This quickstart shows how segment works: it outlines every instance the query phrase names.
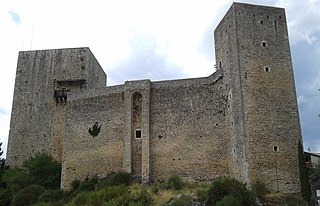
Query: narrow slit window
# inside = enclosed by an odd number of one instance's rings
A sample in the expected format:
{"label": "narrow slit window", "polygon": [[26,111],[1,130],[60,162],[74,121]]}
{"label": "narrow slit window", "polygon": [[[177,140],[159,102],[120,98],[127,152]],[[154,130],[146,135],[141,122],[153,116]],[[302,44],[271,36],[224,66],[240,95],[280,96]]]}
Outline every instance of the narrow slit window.
{"label": "narrow slit window", "polygon": [[269,67],[265,67],[265,71],[268,72],[270,72],[270,68]]}
{"label": "narrow slit window", "polygon": [[135,132],[135,138],[140,139],[142,137],[142,133],[141,129],[136,129]]}

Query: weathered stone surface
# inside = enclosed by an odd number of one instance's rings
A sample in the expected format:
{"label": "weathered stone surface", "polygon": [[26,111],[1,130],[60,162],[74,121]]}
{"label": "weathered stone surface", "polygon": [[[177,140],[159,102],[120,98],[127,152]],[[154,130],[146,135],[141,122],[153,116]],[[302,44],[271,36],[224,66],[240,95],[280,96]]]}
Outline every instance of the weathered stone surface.
{"label": "weathered stone surface", "polygon": [[[103,176],[111,172],[124,171],[132,173],[136,180],[144,182],[162,181],[175,173],[189,181],[210,181],[221,176],[231,176],[250,184],[258,180],[265,182],[271,190],[291,193],[300,192],[298,164],[298,142],[301,138],[295,90],[285,14],[283,9],[234,3],[216,29],[214,33],[217,66],[218,70],[208,77],[191,79],[151,82],[150,80],[128,81],[122,85],[106,87],[106,75],[88,48],[49,50],[20,52],[18,62],[7,158],[9,164],[16,165],[35,153],[43,151],[48,152],[62,163],[62,187],[67,189],[72,181],[94,175]],[[69,90],[66,103],[52,98],[55,90]],[[101,126],[100,133],[95,137],[91,136],[88,131],[96,122]]]}

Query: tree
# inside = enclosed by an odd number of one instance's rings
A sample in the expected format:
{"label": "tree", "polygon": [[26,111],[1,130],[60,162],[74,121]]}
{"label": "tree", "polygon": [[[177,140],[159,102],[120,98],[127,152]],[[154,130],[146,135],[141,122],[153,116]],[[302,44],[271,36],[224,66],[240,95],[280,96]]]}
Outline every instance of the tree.
{"label": "tree", "polygon": [[310,201],[311,193],[309,179],[309,172],[307,167],[306,169],[304,153],[302,144],[299,140],[298,146],[298,150],[299,166],[300,175],[301,191],[302,196],[304,200],[308,202]]}
{"label": "tree", "polygon": [[5,171],[3,178],[4,182],[6,183],[6,187],[15,193],[31,184],[40,185],[48,189],[57,189],[60,187],[61,169],[61,164],[54,160],[53,157],[44,153],[42,153],[32,157],[27,160],[23,162],[22,167],[14,167]]}
{"label": "tree", "polygon": [[5,186],[4,182],[2,181],[2,177],[4,173],[7,168],[5,164],[5,160],[6,159],[2,158],[3,153],[2,148],[2,141],[0,144],[0,188],[4,188]]}
{"label": "tree", "polygon": [[24,161],[22,166],[23,168],[26,172],[30,179],[31,183],[31,184],[35,184],[43,186],[46,188],[51,189],[57,189],[60,187],[61,171],[61,164],[54,160],[52,156],[44,153],[42,153],[30,158],[28,160]]}

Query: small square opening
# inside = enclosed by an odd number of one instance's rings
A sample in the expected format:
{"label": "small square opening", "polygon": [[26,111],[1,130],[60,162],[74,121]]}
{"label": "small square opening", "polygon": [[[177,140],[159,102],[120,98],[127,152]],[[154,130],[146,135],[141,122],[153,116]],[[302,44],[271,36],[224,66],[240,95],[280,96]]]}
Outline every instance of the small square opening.
{"label": "small square opening", "polygon": [[278,146],[274,146],[273,149],[273,151],[278,152],[279,150]]}
{"label": "small square opening", "polygon": [[270,72],[270,68],[268,67],[266,67],[264,68],[266,72]]}
{"label": "small square opening", "polygon": [[135,132],[135,138],[140,139],[142,137],[142,133],[141,129],[136,129]]}

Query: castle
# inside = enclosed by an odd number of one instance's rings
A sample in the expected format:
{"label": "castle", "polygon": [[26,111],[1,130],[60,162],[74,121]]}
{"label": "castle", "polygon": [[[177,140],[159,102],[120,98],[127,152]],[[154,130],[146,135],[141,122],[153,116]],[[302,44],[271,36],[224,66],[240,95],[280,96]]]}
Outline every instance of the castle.
{"label": "castle", "polygon": [[214,32],[215,50],[217,70],[211,76],[200,78],[150,82],[150,80],[128,81],[121,85],[106,87],[106,75],[89,48],[81,48],[27,51],[20,52],[17,67],[7,155],[7,162],[11,165],[18,165],[32,155],[42,152],[51,153],[62,165],[62,188],[68,188],[73,180],[95,175],[104,176],[110,172],[123,171],[130,172],[138,181],[145,182],[162,181],[175,173],[189,181],[209,181],[222,176],[231,176],[250,184],[259,180],[265,182],[270,190],[288,193],[300,192],[300,185],[298,163],[298,141],[302,142],[285,13],[285,9],[238,3],[234,2]]}

